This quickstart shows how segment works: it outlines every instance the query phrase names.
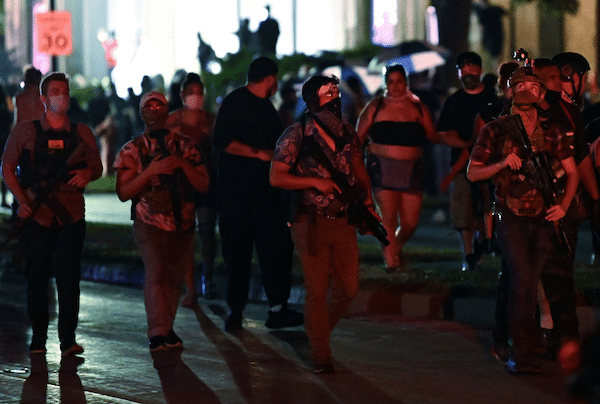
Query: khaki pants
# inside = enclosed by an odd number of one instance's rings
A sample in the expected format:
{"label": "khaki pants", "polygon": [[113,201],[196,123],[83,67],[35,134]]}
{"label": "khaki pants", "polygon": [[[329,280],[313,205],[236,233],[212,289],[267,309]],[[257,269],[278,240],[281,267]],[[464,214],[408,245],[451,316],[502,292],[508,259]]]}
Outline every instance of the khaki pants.
{"label": "khaki pants", "polygon": [[[305,324],[305,329],[309,339],[313,360],[317,363],[327,363],[331,360],[330,335],[336,324],[344,315],[349,305],[358,292],[359,276],[359,266],[357,238],[355,228],[348,225],[346,218],[329,219],[319,215],[316,216],[316,223],[309,223],[309,215],[303,215],[291,226],[292,235],[304,272],[306,293],[304,310]],[[315,243],[316,256],[309,254],[309,243]]]}

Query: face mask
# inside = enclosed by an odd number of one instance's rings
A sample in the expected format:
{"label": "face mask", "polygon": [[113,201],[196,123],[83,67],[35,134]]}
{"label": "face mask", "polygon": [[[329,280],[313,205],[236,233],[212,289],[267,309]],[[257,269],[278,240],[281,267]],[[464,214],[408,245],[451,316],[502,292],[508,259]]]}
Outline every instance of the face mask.
{"label": "face mask", "polygon": [[549,90],[546,91],[545,100],[550,104],[554,104],[560,100],[561,98],[561,92],[560,92]]}
{"label": "face mask", "polygon": [[520,109],[525,110],[536,106],[539,100],[536,95],[529,91],[520,91],[515,93],[513,99],[513,105]]}
{"label": "face mask", "polygon": [[201,109],[201,98],[202,97],[197,94],[192,94],[185,97],[184,103],[186,107],[187,108],[193,110],[197,110]]}
{"label": "face mask", "polygon": [[321,106],[321,110],[325,110],[329,111],[334,114],[337,118],[341,120],[342,118],[342,114],[341,109],[342,106],[340,97],[336,97],[336,98],[329,102]]}
{"label": "face mask", "polygon": [[461,79],[460,79],[463,84],[464,88],[468,90],[472,90],[476,89],[479,85],[480,83],[480,79],[478,75],[468,74],[461,76]]}
{"label": "face mask", "polygon": [[48,96],[49,103],[48,107],[53,113],[58,114],[66,113],[69,108],[70,99],[64,95],[58,96]]}
{"label": "face mask", "polygon": [[164,108],[154,109],[149,109],[145,108],[141,110],[141,115],[143,122],[147,125],[154,125],[162,121],[166,121],[168,117],[168,110],[165,106]]}

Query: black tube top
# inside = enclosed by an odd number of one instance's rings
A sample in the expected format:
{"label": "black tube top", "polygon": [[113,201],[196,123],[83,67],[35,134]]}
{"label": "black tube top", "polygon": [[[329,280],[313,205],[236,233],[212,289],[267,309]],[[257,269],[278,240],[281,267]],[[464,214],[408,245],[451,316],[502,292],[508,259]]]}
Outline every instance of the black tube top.
{"label": "black tube top", "polygon": [[422,146],[422,143],[426,137],[425,129],[421,123],[415,122],[378,121],[372,124],[368,131],[368,135],[373,143],[386,145],[409,146]]}

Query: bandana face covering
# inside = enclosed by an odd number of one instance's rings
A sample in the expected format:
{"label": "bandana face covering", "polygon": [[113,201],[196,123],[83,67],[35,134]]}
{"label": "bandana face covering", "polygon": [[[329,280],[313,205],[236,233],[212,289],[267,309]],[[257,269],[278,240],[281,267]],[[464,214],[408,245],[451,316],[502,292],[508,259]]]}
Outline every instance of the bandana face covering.
{"label": "bandana face covering", "polygon": [[549,90],[546,91],[545,100],[550,104],[554,104],[560,100],[561,98],[561,92],[560,92]]}
{"label": "bandana face covering", "polygon": [[520,91],[515,93],[513,99],[513,104],[518,108],[523,110],[527,110],[531,108],[536,106],[539,100],[539,99],[536,95],[529,91]]}
{"label": "bandana face covering", "polygon": [[480,80],[479,76],[472,74],[466,74],[461,77],[461,79],[460,79],[464,86],[466,90],[472,90],[476,89],[479,85],[480,84]]}
{"label": "bandana face covering", "polygon": [[321,110],[325,110],[330,112],[334,114],[337,118],[341,120],[342,118],[342,113],[341,109],[342,106],[340,97],[336,97],[336,98],[329,102],[321,106]]}

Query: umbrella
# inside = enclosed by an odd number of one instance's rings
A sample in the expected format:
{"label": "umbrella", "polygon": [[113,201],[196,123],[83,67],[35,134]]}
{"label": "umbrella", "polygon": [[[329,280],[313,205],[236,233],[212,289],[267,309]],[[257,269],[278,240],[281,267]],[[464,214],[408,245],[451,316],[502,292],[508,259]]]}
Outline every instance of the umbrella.
{"label": "umbrella", "polygon": [[371,60],[368,67],[370,72],[375,73],[381,73],[384,66],[388,65],[401,64],[405,69],[408,74],[417,73],[438,67],[444,65],[450,53],[447,49],[422,41],[415,40],[406,42],[390,47],[386,47],[376,56]]}

